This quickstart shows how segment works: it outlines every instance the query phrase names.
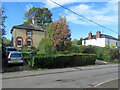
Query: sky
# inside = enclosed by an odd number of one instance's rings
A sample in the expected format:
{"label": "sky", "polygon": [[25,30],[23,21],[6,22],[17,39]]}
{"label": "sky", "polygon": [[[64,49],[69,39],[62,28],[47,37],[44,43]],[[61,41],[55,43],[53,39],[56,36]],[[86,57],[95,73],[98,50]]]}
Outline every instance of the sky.
{"label": "sky", "polygon": [[6,23],[5,21],[6,29],[6,35],[7,39],[11,40],[11,36],[10,32],[13,26],[23,24],[24,21],[25,23],[24,14],[25,12],[29,11],[29,9],[33,7],[48,8],[52,13],[52,20],[53,22],[59,20],[59,17],[64,16],[66,16],[67,22],[68,26],[69,24],[69,28],[71,31],[71,36],[72,40],[74,39],[78,39],[87,37],[89,32],[91,31],[93,35],[95,35],[97,31],[101,31],[102,34],[105,34],[110,35],[117,38],[119,34],[115,33],[118,32],[118,1],[120,0],[106,0],[106,1],[104,0],[100,2],[96,2],[93,0],[92,1],[94,2],[90,2],[90,0],[85,0],[84,2],[80,0],[52,0],[75,12],[89,19],[114,31],[116,31],[114,32],[111,31],[94,24],[86,20],[79,16],[78,16],[71,12],[55,4],[49,0],[34,0],[34,3],[33,0],[25,0],[5,0],[3,1],[2,2],[2,6],[6,9],[5,13],[7,16]]}

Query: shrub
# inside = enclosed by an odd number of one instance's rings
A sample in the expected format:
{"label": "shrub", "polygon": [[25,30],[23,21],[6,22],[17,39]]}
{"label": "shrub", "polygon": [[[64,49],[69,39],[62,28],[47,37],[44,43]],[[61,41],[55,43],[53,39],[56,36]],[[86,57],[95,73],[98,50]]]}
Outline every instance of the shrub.
{"label": "shrub", "polygon": [[28,49],[29,48],[25,45],[22,45],[21,50],[23,51],[27,51]]}
{"label": "shrub", "polygon": [[53,49],[52,48],[53,44],[51,40],[48,38],[43,38],[40,43],[39,50],[41,52],[45,52],[47,54],[51,54],[55,53]]}
{"label": "shrub", "polygon": [[36,50],[36,47],[35,46],[31,46],[30,49],[32,50]]}
{"label": "shrub", "polygon": [[115,46],[113,45],[111,45],[111,48],[115,48]]}
{"label": "shrub", "polygon": [[83,53],[95,53],[95,47],[93,46],[89,45],[85,47]]}
{"label": "shrub", "polygon": [[109,48],[109,45],[106,44],[105,47]]}
{"label": "shrub", "polygon": [[72,54],[65,54],[67,55],[63,54],[59,54],[50,56],[49,55],[43,56],[38,56],[40,57],[37,56],[33,58],[29,61],[29,65],[33,68],[57,68],[70,67],[77,66],[88,65],[95,64],[95,62],[96,56],[94,55],[88,55],[90,54],[86,55],[83,55],[71,53]]}
{"label": "shrub", "polygon": [[97,59],[106,61],[110,62],[114,60],[114,59],[118,59],[120,54],[119,53],[118,49],[114,48],[110,48],[106,47],[102,48],[104,47],[96,47],[96,52],[95,50]]}

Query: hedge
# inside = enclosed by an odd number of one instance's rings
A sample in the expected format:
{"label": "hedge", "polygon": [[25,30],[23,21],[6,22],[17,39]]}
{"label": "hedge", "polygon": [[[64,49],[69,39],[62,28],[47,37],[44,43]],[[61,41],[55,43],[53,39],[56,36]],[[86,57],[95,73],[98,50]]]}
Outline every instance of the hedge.
{"label": "hedge", "polygon": [[63,55],[59,54],[61,55],[46,56],[38,56],[40,57],[36,56],[38,57],[34,56],[29,62],[29,65],[33,68],[35,69],[40,68],[58,68],[69,67],[80,66],[87,65],[91,65],[95,64],[95,62],[96,56],[92,54],[89,55],[85,54],[87,55],[77,54],[71,54]]}

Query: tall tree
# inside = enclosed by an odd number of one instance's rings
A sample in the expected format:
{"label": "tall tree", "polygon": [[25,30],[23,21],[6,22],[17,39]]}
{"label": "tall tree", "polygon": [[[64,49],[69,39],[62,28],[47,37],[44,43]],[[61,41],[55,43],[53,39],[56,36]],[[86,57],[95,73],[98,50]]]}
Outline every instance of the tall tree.
{"label": "tall tree", "polygon": [[77,45],[78,41],[77,39],[73,39],[72,41],[72,45]]}
{"label": "tall tree", "polygon": [[5,20],[7,17],[5,13],[5,8],[4,7],[0,7],[0,26],[1,26],[0,30],[0,34],[1,38],[0,36],[1,39],[5,34],[5,26],[6,28],[5,24]]}
{"label": "tall tree", "polygon": [[52,39],[53,43],[53,48],[57,50],[58,51],[62,51],[68,49],[71,45],[72,44],[71,40],[70,36],[71,38],[71,34],[69,28],[69,27],[66,23],[66,18],[60,18],[60,20],[56,22],[50,24],[48,28],[47,33],[48,37]]}
{"label": "tall tree", "polygon": [[82,39],[81,37],[79,41],[78,39],[77,45],[82,45]]}
{"label": "tall tree", "polygon": [[29,11],[24,14],[25,17],[24,18],[28,21],[24,22],[24,24],[27,23],[32,23],[32,20],[33,16],[37,17],[37,23],[41,24],[42,25],[46,25],[52,22],[52,17],[51,19],[52,13],[47,9],[49,8],[44,8],[42,9],[38,7],[36,8],[37,7],[33,7],[33,8],[29,10]]}

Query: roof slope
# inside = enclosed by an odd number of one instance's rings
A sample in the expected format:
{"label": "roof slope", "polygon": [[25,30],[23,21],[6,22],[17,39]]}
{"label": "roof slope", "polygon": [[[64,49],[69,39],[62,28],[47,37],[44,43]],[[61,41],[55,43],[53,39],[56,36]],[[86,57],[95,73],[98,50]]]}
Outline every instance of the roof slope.
{"label": "roof slope", "polygon": [[[118,39],[109,35],[102,34],[101,33],[100,38],[107,38],[115,40],[119,40]],[[96,35],[92,35],[92,38],[90,39],[96,39]],[[88,40],[88,37],[87,37],[82,40]]]}
{"label": "roof slope", "polygon": [[[45,26],[43,26],[38,24],[34,24],[28,23],[30,24],[25,24],[13,26],[13,28],[24,29],[29,29],[41,31],[45,31],[47,27]],[[12,33],[12,30],[11,31]]]}

